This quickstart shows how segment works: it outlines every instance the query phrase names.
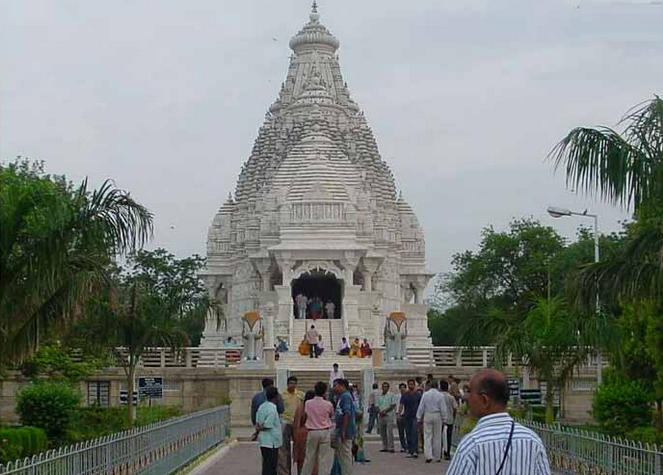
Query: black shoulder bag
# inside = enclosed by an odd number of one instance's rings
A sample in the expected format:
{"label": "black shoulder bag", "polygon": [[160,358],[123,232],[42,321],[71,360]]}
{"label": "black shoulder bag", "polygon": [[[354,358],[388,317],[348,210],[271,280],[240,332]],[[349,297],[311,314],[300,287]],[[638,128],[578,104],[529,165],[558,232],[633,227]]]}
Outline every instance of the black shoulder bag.
{"label": "black shoulder bag", "polygon": [[501,463],[495,475],[500,475],[502,471],[508,455],[512,444],[512,440],[514,431],[515,423],[516,422],[512,421],[508,440],[504,455]]}

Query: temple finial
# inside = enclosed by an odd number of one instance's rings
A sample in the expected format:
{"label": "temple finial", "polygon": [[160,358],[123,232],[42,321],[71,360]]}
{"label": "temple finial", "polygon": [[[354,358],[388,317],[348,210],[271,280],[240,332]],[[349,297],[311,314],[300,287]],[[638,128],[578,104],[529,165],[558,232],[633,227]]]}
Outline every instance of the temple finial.
{"label": "temple finial", "polygon": [[313,0],[312,5],[312,13],[317,13],[317,4],[316,0]]}

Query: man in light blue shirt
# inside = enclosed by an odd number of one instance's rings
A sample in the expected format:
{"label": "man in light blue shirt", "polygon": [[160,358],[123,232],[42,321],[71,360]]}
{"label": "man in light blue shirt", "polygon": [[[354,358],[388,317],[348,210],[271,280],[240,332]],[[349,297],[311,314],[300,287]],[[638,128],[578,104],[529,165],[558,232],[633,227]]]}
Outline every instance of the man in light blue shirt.
{"label": "man in light blue shirt", "polygon": [[282,444],[282,430],[281,423],[276,404],[279,396],[278,391],[273,385],[265,389],[266,401],[260,405],[256,414],[256,426],[257,436],[261,451],[262,457],[262,475],[277,475],[278,451]]}

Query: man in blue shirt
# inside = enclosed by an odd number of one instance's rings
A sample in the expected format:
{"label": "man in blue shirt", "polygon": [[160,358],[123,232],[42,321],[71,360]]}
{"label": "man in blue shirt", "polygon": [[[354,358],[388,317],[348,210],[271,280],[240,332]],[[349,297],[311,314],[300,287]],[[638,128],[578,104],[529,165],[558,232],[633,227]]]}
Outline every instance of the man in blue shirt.
{"label": "man in blue shirt", "polygon": [[409,455],[406,457],[414,458],[418,458],[418,428],[416,415],[422,395],[417,389],[417,384],[413,378],[408,381],[408,391],[401,396],[401,402],[403,417],[405,428],[405,435],[407,448]]}
{"label": "man in blue shirt", "polygon": [[345,379],[336,379],[333,389],[338,396],[338,401],[335,414],[335,422],[336,430],[335,437],[337,441],[335,451],[335,455],[339,462],[341,471],[341,475],[352,475],[352,446],[353,440],[356,434],[356,412],[354,402],[352,396],[348,390],[349,382]]}
{"label": "man in blue shirt", "polygon": [[[267,388],[274,386],[274,381],[270,378],[264,378],[262,381],[263,390],[255,394],[252,399],[251,404],[251,421],[253,426],[257,425],[256,424],[256,414],[260,406],[267,400],[266,393]],[[277,393],[277,399],[275,402],[277,409],[279,415],[284,412],[284,404],[281,395]]]}
{"label": "man in blue shirt", "polygon": [[256,422],[255,427],[258,434],[258,439],[261,451],[262,459],[262,475],[277,475],[278,453],[279,449],[282,445],[282,428],[280,418],[277,410],[276,401],[279,396],[277,389],[272,385],[265,390],[266,400],[259,408],[256,414]]}

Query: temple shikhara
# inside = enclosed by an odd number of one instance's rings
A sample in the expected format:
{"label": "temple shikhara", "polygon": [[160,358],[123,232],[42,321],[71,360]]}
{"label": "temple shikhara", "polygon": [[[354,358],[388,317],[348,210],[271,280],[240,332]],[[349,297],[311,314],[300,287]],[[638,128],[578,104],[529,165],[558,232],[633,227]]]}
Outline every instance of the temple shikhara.
{"label": "temple shikhara", "polygon": [[208,317],[201,346],[222,347],[229,337],[242,342],[247,312],[260,312],[258,335],[267,349],[280,340],[295,348],[314,319],[328,349],[336,350],[342,337],[367,339],[374,348],[384,345],[389,326],[388,317],[396,311],[405,315],[407,326],[407,348],[431,346],[423,294],[431,275],[425,271],[425,235],[412,208],[397,192],[391,170],[381,158],[376,140],[359,105],[352,98],[342,75],[337,52],[340,42],[321,24],[315,3],[307,23],[289,42],[292,53],[286,76],[276,99],[268,109],[249,158],[243,166],[234,192],[217,212],[209,229],[207,244],[208,267],[202,276],[217,307]]}

